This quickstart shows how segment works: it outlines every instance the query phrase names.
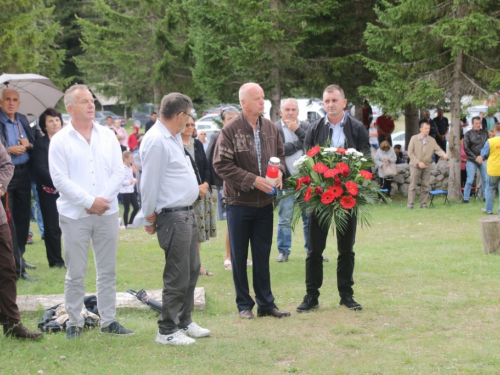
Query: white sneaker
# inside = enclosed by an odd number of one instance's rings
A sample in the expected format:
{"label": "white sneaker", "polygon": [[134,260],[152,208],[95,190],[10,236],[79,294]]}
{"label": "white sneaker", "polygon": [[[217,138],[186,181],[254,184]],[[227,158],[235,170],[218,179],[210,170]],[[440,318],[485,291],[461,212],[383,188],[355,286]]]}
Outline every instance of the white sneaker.
{"label": "white sneaker", "polygon": [[165,345],[189,345],[194,344],[197,342],[195,340],[186,336],[182,331],[183,330],[179,330],[174,333],[169,335],[163,335],[158,332],[155,342]]}
{"label": "white sneaker", "polygon": [[194,322],[191,323],[191,324],[186,327],[181,329],[184,333],[192,337],[198,338],[205,337],[210,335],[211,331],[205,328],[203,328],[199,326]]}

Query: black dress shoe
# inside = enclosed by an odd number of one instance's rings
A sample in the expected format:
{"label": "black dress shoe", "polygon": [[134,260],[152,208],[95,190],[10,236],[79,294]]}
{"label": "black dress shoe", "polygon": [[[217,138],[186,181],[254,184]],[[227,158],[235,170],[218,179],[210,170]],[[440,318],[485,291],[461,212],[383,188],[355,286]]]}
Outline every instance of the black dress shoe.
{"label": "black dress shoe", "polygon": [[258,309],[257,313],[258,317],[262,317],[269,316],[277,318],[288,317],[291,315],[290,312],[281,311],[277,308],[274,308],[270,310],[262,310]]}
{"label": "black dress shoe", "polygon": [[362,306],[354,300],[352,296],[343,296],[340,301],[339,306],[344,306],[348,308],[350,310],[362,310]]}
{"label": "black dress shoe", "polygon": [[304,298],[302,303],[297,307],[296,311],[299,313],[303,313],[303,312],[307,313],[314,309],[318,309],[319,305],[318,298],[311,295],[307,294]]}
{"label": "black dress shoe", "polygon": [[25,268],[30,269],[36,269],[38,268],[34,265],[30,264],[25,261],[24,262]]}
{"label": "black dress shoe", "polygon": [[57,264],[50,265],[49,268],[55,268],[66,269],[66,267],[64,263],[55,263]]}
{"label": "black dress shoe", "polygon": [[38,278],[34,278],[29,276],[26,272],[23,272],[19,278],[19,279],[23,279],[27,281],[33,282],[34,281],[38,281]]}

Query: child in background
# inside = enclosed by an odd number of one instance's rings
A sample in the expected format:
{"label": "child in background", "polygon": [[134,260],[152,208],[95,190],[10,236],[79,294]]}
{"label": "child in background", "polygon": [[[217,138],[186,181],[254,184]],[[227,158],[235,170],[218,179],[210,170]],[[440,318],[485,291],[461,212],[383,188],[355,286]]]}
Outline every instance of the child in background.
{"label": "child in background", "polygon": [[[134,176],[133,166],[132,165],[133,157],[133,153],[130,151],[124,151],[122,155],[125,171],[125,177],[122,183],[122,186],[120,190],[120,195],[121,195],[124,207],[123,218],[123,222],[119,229],[130,229],[134,228],[133,222],[136,215],[139,209],[139,206],[137,200],[137,194],[134,188],[137,180]],[[133,209],[132,213],[129,219],[129,213],[130,205],[132,205]]]}

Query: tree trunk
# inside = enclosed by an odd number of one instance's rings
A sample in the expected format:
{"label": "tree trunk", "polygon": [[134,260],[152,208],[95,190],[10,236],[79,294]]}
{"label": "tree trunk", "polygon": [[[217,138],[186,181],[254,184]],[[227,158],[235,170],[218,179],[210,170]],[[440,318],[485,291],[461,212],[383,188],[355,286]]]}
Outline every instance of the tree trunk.
{"label": "tree trunk", "polygon": [[363,108],[362,103],[355,103],[354,108],[354,117],[360,121],[361,122],[363,122]]}
{"label": "tree trunk", "polygon": [[[276,122],[279,120],[279,112],[281,101],[281,96],[280,73],[278,64],[279,60],[278,50],[275,46],[271,46],[273,55],[273,59],[276,65],[271,70],[270,77],[270,81],[272,85],[270,96],[272,105],[270,111],[270,117],[271,121]],[[270,8],[274,10],[279,10],[280,1],[278,0],[270,0]],[[274,27],[279,29],[279,22],[280,21],[276,20]]]}
{"label": "tree trunk", "polygon": [[480,224],[482,236],[483,244],[483,249],[486,254],[491,253],[496,253],[500,251],[500,217],[496,215],[490,216],[480,219]]}
{"label": "tree trunk", "polygon": [[154,107],[154,111],[158,113],[159,114],[160,105],[161,99],[161,92],[159,87],[158,86],[154,86],[153,89],[153,95],[154,101],[153,103]]}
{"label": "tree trunk", "polygon": [[418,123],[419,119],[418,114],[418,110],[410,105],[406,105],[404,109],[405,119],[405,149],[407,151],[410,140],[412,136],[419,133],[419,128]]}
{"label": "tree trunk", "polygon": [[462,95],[460,85],[461,84],[460,73],[462,71],[463,57],[462,52],[459,52],[455,60],[451,93],[451,99],[450,108],[451,112],[450,133],[448,144],[449,148],[449,157],[450,161],[449,166],[448,195],[448,199],[461,199],[462,196],[460,186],[461,177],[460,172],[461,167],[460,144],[460,119],[461,97]]}

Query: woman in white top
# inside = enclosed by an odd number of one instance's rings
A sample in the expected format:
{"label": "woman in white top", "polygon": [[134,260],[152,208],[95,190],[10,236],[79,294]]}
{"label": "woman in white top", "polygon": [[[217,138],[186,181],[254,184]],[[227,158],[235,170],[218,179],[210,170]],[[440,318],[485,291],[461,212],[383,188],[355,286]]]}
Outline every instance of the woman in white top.
{"label": "woman in white top", "polygon": [[388,189],[386,194],[390,202],[390,197],[392,180],[392,176],[389,178],[385,178],[382,166],[385,162],[396,163],[396,155],[394,151],[391,147],[388,141],[383,141],[380,145],[380,147],[375,154],[374,161],[378,169],[378,174],[380,179],[380,183],[381,189]]}

